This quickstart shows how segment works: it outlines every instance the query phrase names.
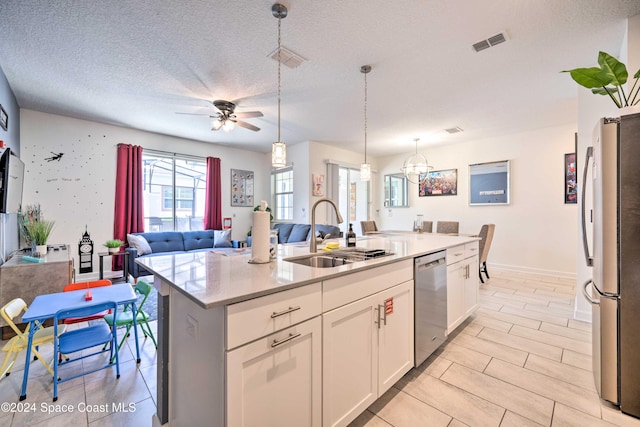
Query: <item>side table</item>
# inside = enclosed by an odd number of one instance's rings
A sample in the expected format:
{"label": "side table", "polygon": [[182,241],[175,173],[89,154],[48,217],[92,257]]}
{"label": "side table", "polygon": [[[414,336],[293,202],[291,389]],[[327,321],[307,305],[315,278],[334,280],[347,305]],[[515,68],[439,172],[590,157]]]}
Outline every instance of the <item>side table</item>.
{"label": "side table", "polygon": [[98,254],[99,258],[99,279],[103,279],[104,273],[104,257],[116,257],[121,256],[123,259],[123,277],[121,278],[124,282],[128,282],[128,258],[129,252],[121,252],[113,253],[103,252]]}

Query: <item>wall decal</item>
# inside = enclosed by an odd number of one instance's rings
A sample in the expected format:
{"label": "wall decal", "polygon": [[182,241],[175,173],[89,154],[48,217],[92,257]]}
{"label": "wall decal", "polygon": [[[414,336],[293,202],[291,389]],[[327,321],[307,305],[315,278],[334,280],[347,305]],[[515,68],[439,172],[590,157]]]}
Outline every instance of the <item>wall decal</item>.
{"label": "wall decal", "polygon": [[65,153],[56,153],[52,152],[50,153],[54,155],[52,157],[44,158],[49,162],[53,161],[55,160],[60,161],[60,160],[64,154]]}

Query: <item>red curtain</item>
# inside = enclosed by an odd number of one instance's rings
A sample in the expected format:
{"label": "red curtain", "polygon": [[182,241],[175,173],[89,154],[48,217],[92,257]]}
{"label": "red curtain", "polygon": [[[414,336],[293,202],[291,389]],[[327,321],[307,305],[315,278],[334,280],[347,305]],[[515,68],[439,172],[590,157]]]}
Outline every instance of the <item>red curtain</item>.
{"label": "red curtain", "polygon": [[221,196],[221,175],[220,158],[207,157],[206,162],[207,169],[206,184],[206,194],[204,220],[204,229],[209,229],[218,230],[222,229]]}
{"label": "red curtain", "polygon": [[[143,188],[142,159],[142,147],[125,144],[119,144],[117,148],[117,161],[114,218],[114,238],[127,242],[126,234],[144,232]],[[122,270],[122,257],[114,257],[112,270]]]}

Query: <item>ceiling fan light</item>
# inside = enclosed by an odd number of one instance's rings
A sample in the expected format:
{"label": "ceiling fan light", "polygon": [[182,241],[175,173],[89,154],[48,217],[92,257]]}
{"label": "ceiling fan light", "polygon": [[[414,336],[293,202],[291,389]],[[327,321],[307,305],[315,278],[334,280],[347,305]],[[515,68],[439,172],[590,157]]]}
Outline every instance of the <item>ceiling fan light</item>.
{"label": "ceiling fan light", "polygon": [[281,168],[286,166],[286,144],[281,141],[277,141],[272,144],[272,167],[277,168]]}
{"label": "ceiling fan light", "polygon": [[228,132],[234,129],[235,125],[235,124],[233,121],[229,120],[225,120],[224,124],[222,125],[222,129],[227,132]]}
{"label": "ceiling fan light", "polygon": [[217,119],[212,122],[212,130],[216,131],[220,129],[221,128],[223,124],[220,120]]}
{"label": "ceiling fan light", "polygon": [[371,177],[371,164],[367,163],[362,163],[360,169],[360,180],[363,181],[370,181]]}

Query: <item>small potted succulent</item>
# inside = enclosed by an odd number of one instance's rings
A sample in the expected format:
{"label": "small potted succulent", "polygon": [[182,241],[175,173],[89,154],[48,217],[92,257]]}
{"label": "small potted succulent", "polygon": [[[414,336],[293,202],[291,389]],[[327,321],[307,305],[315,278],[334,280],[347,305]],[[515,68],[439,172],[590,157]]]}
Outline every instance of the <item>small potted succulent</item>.
{"label": "small potted succulent", "polygon": [[104,245],[108,248],[108,252],[114,254],[112,253],[117,253],[120,251],[120,247],[125,243],[121,240],[117,239],[112,239],[107,241],[106,241]]}

